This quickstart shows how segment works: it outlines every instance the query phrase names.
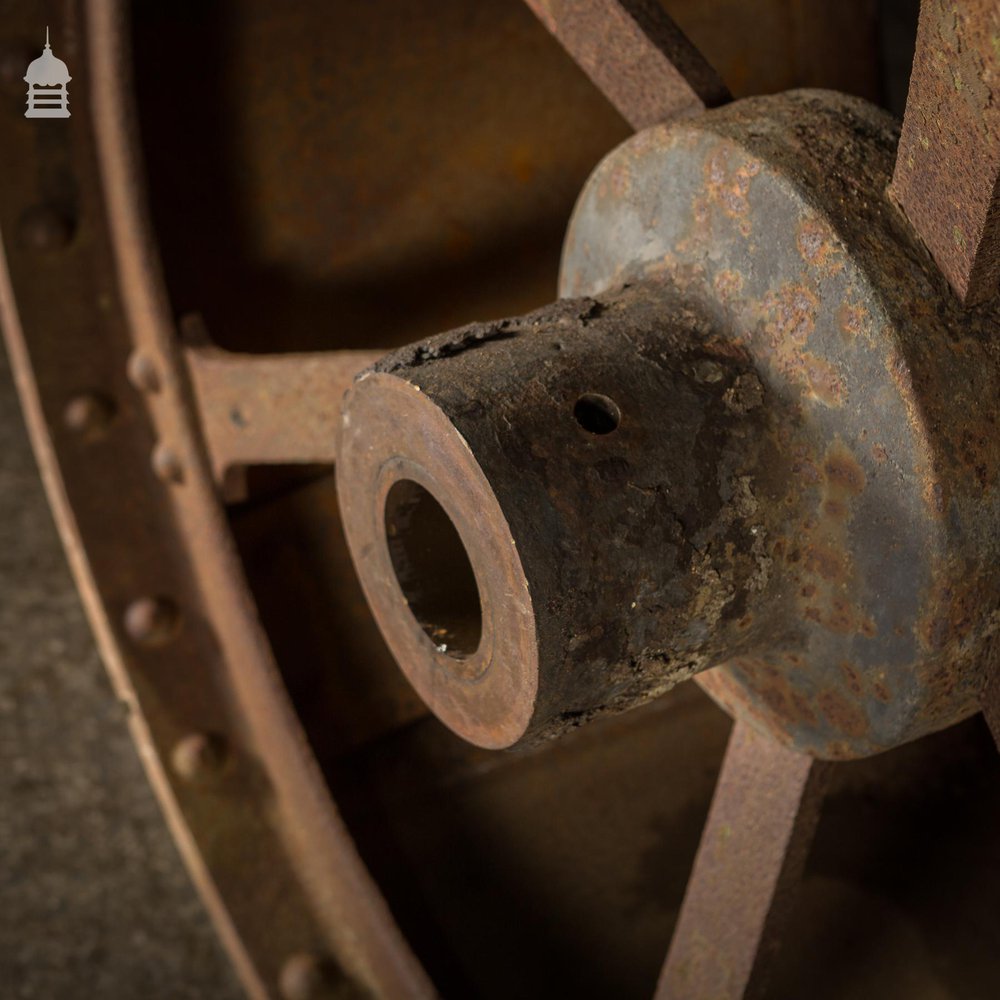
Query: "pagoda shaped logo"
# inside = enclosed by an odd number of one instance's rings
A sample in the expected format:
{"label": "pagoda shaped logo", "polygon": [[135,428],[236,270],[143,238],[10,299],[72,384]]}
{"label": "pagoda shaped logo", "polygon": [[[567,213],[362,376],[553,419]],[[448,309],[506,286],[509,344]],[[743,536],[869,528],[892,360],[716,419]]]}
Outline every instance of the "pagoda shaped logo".
{"label": "pagoda shaped logo", "polygon": [[49,31],[46,27],[46,42],[41,56],[30,63],[24,79],[28,84],[26,118],[69,118],[68,101],[68,83],[72,79],[65,63],[53,55],[49,41]]}

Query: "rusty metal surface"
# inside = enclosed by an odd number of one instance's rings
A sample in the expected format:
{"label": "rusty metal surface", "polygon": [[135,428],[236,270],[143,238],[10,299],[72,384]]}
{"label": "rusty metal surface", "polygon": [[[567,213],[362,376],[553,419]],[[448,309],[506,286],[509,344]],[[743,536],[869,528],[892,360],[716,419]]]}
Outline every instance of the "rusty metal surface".
{"label": "rusty metal surface", "polygon": [[655,993],[658,1000],[741,1000],[765,996],[771,969],[799,887],[833,765],[786,749],[745,723],[735,723],[664,968]]}
{"label": "rusty metal surface", "polygon": [[0,762],[0,993],[18,1000],[70,1000],[85,982],[91,995],[159,1000],[237,1000],[244,995],[170,837],[96,649],[48,509],[19,410],[3,344],[0,339]]}
{"label": "rusty metal surface", "polygon": [[[432,710],[459,734],[482,746],[499,747],[556,736],[598,714],[637,704],[752,645],[752,636],[777,619],[766,542],[788,512],[780,502],[788,474],[775,441],[781,408],[765,405],[762,387],[748,359],[719,347],[710,319],[665,282],[650,282],[595,300],[566,300],[518,319],[470,326],[390,354],[358,378],[345,401],[337,478],[347,538],[372,611],[400,665]],[[391,509],[392,496],[406,482],[428,491],[458,530],[454,551],[440,534],[424,534],[416,498],[406,510]],[[471,561],[467,605],[458,586],[463,544]],[[464,629],[477,614],[482,628],[467,638]],[[423,545],[432,546],[433,559],[422,560]],[[767,496],[779,514],[762,509]]]}
{"label": "rusty metal surface", "polygon": [[[206,344],[185,346],[184,356],[202,432],[216,482],[221,486],[241,467],[274,463],[333,463],[341,399],[356,374],[379,359],[380,352],[346,351],[311,354],[254,355],[230,352]],[[172,469],[160,454],[161,470],[169,480]]]}
{"label": "rusty metal surface", "polygon": [[625,144],[596,170],[577,207],[564,251],[562,295],[596,294],[625,282],[668,272],[687,293],[711,304],[720,339],[755,358],[765,392],[798,414],[782,441],[806,515],[765,541],[774,574],[782,579],[791,620],[784,631],[769,633],[770,651],[737,658],[701,681],[729,710],[822,757],[867,754],[946,725],[977,709],[979,687],[996,662],[989,638],[996,626],[998,479],[996,316],[988,312],[966,315],[884,194],[893,162],[895,131],[891,120],[868,105],[817,91],[742,102],[670,128],[652,129]]}
{"label": "rusty metal surface", "polygon": [[726,102],[730,95],[720,77],[655,0],[526,0],[528,5],[624,117],[636,129],[699,112]]}
{"label": "rusty metal surface", "polygon": [[[556,734],[604,711],[626,708],[701,670],[726,664],[700,681],[725,707],[806,752],[829,758],[863,757],[953,723],[977,710],[982,682],[993,668],[1000,447],[986,429],[998,420],[998,359],[990,315],[970,323],[884,197],[896,138],[892,120],[868,104],[822,91],[750,100],[681,124],[646,131],[608,156],[587,184],[570,227],[563,263],[563,294],[596,294],[513,320],[475,325],[399,350],[359,377],[345,404],[338,483],[349,545],[374,613],[394,655],[434,712],[466,739],[494,747]],[[407,481],[426,490],[458,531],[453,554],[441,536],[420,538],[418,500],[396,515],[391,493]],[[444,607],[462,598],[475,633],[466,641],[445,619]],[[464,548],[472,565],[464,592],[440,590],[437,577],[459,583]],[[602,410],[596,427],[581,416],[582,404]],[[419,562],[421,545],[437,546],[438,561]],[[956,385],[969,395],[956,410]]]}
{"label": "rusty metal surface", "polygon": [[972,0],[962,3],[926,0],[921,5],[916,51],[897,158],[890,191],[961,300],[971,305],[994,298],[1000,278],[1000,102],[1000,8],[990,0]]}
{"label": "rusty metal surface", "polygon": [[[119,697],[130,706],[133,733],[176,840],[239,973],[252,996],[275,992],[287,964],[310,952],[332,988],[425,996],[431,989],[403,942],[330,801],[277,678],[248,597],[191,415],[171,318],[162,297],[155,254],[146,232],[127,100],[129,74],[119,6],[95,3],[63,9],[63,49],[89,87],[75,91],[73,118],[48,133],[31,128],[16,105],[4,109],[0,219],[4,250],[3,325],[35,448],[80,589]],[[19,223],[27,209],[40,203],[72,222],[69,240],[20,240]],[[184,475],[163,480],[149,465],[159,442],[169,444]],[[23,12],[11,5],[1,20],[14,33],[27,31]],[[77,406],[81,394],[109,405]]]}
{"label": "rusty metal surface", "polygon": [[[893,133],[869,108],[812,96],[725,111],[689,134],[674,176],[662,167],[660,135],[611,159],[594,182],[598,233],[566,252],[598,296],[509,323],[472,327],[396,355],[354,390],[357,440],[396,448],[378,478],[344,476],[359,491],[344,513],[366,522],[357,560],[382,559],[376,612],[423,657],[423,692],[436,711],[490,670],[475,648],[480,635],[521,672],[448,719],[457,731],[492,746],[567,730],[593,715],[642,701],[697,669],[740,654],[705,684],[726,707],[822,756],[867,754],[957,720],[977,706],[994,619],[998,453],[981,426],[996,421],[995,405],[954,418],[956,382],[968,401],[996,399],[997,354],[985,344],[991,315],[961,327],[917,246],[890,222],[882,194]],[[122,44],[121,29],[95,1],[92,71],[103,185],[82,213],[56,169],[42,180],[48,197],[21,211],[11,273],[23,285],[31,252],[56,267],[86,250],[102,281],[52,270],[52,279],[78,281],[93,311],[58,318],[107,330],[91,377],[71,386],[47,339],[55,323],[42,298],[27,296],[28,359],[9,288],[4,324],[13,338],[39,449],[48,445],[27,367],[37,363],[50,427],[61,418],[66,438],[44,459],[53,495],[119,687],[138,707],[137,736],[192,869],[251,990],[297,996],[328,988],[412,995],[431,991],[336,815],[277,675],[214,490],[231,462],[329,460],[329,404],[347,379],[342,357],[330,356],[315,381],[296,358],[270,361],[198,354],[185,370],[136,190],[136,166],[113,95],[126,75],[106,46]],[[304,132],[308,114],[279,136],[236,130],[244,154],[263,136],[268,165],[241,188],[242,197],[277,210],[255,233],[275,261],[260,316],[226,264],[244,313],[224,334],[231,346],[340,343],[330,304],[351,304],[350,282],[377,260],[417,279],[392,298],[362,287],[358,341],[404,339],[432,321],[404,293],[426,283],[426,248],[439,267],[470,253],[468,218],[444,253],[428,221],[438,203],[416,184],[410,233],[427,235],[394,252],[399,217],[385,212],[380,240],[357,221],[387,199],[356,161],[326,147],[301,156],[310,168],[346,163],[344,191],[364,191],[345,229],[360,237],[354,249],[321,254],[331,211],[313,212],[314,187],[288,184],[288,138]],[[436,462],[461,517],[447,583],[461,583],[465,543],[478,578],[460,596],[484,621],[409,618],[397,586],[428,553],[400,552],[398,534],[425,516],[419,492],[393,493],[401,478],[422,479],[413,458]],[[681,187],[694,222],[671,245],[651,174]],[[252,448],[228,433],[249,392],[265,400]],[[357,746],[418,715],[409,706],[396,716],[377,712],[358,727]],[[627,610],[591,602],[588,574],[601,594],[651,582]],[[540,541],[551,526],[538,510],[562,519],[569,542],[552,566]],[[247,107],[282,110],[266,73],[256,73]],[[604,84],[637,109],[647,92],[624,72]],[[629,291],[626,320],[605,291],[625,276],[654,281]],[[585,563],[618,530],[630,543],[594,573]],[[660,441],[654,418],[692,430],[701,450],[684,453],[682,436]],[[673,393],[634,379],[637,357],[672,378]],[[117,257],[87,224],[101,213],[106,196]],[[515,429],[526,465],[506,468],[501,441]],[[675,578],[655,564],[655,540],[678,551]],[[250,21],[257,36],[305,22],[265,16]],[[623,58],[657,35],[633,35],[642,18],[625,23]],[[479,440],[470,429],[477,410],[496,403],[496,418]],[[596,335],[618,344],[612,363],[581,346]],[[290,325],[285,320],[303,276],[311,304]],[[567,427],[585,439],[589,465],[577,468]],[[570,31],[568,45],[588,65],[595,48]],[[513,404],[510,389],[543,395],[536,410]],[[430,554],[455,543],[438,517]],[[624,480],[645,498],[604,502]],[[105,552],[97,516],[122,528]],[[473,163],[482,152],[474,135],[454,162]],[[538,463],[550,504],[532,502]],[[321,73],[297,92],[337,90]],[[560,364],[539,354],[559,332]],[[129,430],[129,473],[115,478]],[[16,215],[0,197],[5,239]],[[879,589],[886,579],[903,595],[893,605]],[[632,475],[653,451],[648,483]],[[527,262],[533,282],[544,279],[545,263]],[[706,619],[722,626],[707,640],[698,630]],[[609,384],[566,387],[598,373]],[[566,174],[547,191],[565,196]],[[820,301],[842,306],[832,321]],[[903,483],[887,503],[890,476]],[[648,638],[667,633],[668,652]],[[318,488],[307,502],[331,504]],[[614,450],[631,439],[631,459]]]}

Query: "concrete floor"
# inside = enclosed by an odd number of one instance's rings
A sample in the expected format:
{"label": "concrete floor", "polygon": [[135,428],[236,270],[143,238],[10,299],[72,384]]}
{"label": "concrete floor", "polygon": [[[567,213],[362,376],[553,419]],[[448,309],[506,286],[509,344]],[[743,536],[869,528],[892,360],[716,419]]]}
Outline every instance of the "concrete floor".
{"label": "concrete floor", "polygon": [[184,870],[141,769],[82,612],[45,499],[20,416],[5,356],[0,346],[0,996],[8,1000],[57,1000],[80,997],[148,1000],[238,996],[242,995]]}

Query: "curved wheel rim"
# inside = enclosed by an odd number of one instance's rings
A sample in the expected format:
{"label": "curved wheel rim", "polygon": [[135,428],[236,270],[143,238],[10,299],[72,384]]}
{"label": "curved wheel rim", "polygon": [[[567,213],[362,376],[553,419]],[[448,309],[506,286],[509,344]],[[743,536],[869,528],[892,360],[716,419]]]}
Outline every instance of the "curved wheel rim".
{"label": "curved wheel rim", "polygon": [[[433,990],[397,928],[334,806],[284,691],[242,574],[191,413],[173,324],[145,214],[139,154],[129,137],[134,136],[126,21],[121,5],[96,2],[77,7],[79,78],[89,82],[88,95],[76,99],[67,146],[33,157],[13,148],[4,194],[6,258],[0,271],[3,326],[30,433],[64,546],[117,695],[128,707],[132,734],[180,850],[249,994],[274,994],[286,964],[300,954],[340,964],[346,976],[381,995],[430,995]],[[51,282],[78,292],[53,322],[51,297],[26,292],[24,278],[34,263],[11,236],[38,186],[38,176],[70,156],[79,191],[72,244],[49,260]],[[73,399],[107,400],[115,413],[97,441],[67,427],[63,412]],[[136,470],[146,468],[156,447],[174,456],[166,479],[117,475],[125,459]],[[273,906],[262,907],[256,893],[264,883]],[[106,335],[96,345],[86,332],[100,326]],[[142,564],[128,555],[141,539]],[[109,517],[117,523],[114,538],[104,529]]]}

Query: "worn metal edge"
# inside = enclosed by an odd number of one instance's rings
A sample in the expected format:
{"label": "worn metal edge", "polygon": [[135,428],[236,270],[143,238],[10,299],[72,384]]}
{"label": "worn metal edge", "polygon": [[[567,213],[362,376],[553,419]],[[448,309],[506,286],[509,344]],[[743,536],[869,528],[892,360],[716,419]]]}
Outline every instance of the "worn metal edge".
{"label": "worn metal edge", "polygon": [[212,621],[225,658],[234,666],[227,672],[246,727],[257,736],[269,720],[284,738],[271,740],[264,754],[261,740],[252,741],[261,759],[268,758],[268,771],[283,778],[275,787],[276,825],[307,897],[313,902],[314,916],[341,958],[350,955],[363,983],[385,996],[433,996],[433,988],[397,927],[385,901],[363,863],[337,811],[289,701],[253,604],[210,471],[193,408],[194,397],[184,378],[183,360],[146,208],[123,0],[86,0],[86,7],[95,143],[122,300],[133,340],[154,344],[169,376],[162,394],[192,458],[189,503],[176,502],[179,522],[205,519],[217,548],[201,548],[193,564],[206,599],[205,616]]}
{"label": "worn metal edge", "polygon": [[0,237],[0,331],[4,339],[29,438],[55,524],[84,610],[115,694],[128,708],[127,724],[142,765],[184,863],[244,987],[251,997],[266,997],[266,991],[243,945],[189,830],[144,716],[138,708],[136,693],[99,596],[79,528],[73,514],[42,409],[13,292],[3,242]]}

